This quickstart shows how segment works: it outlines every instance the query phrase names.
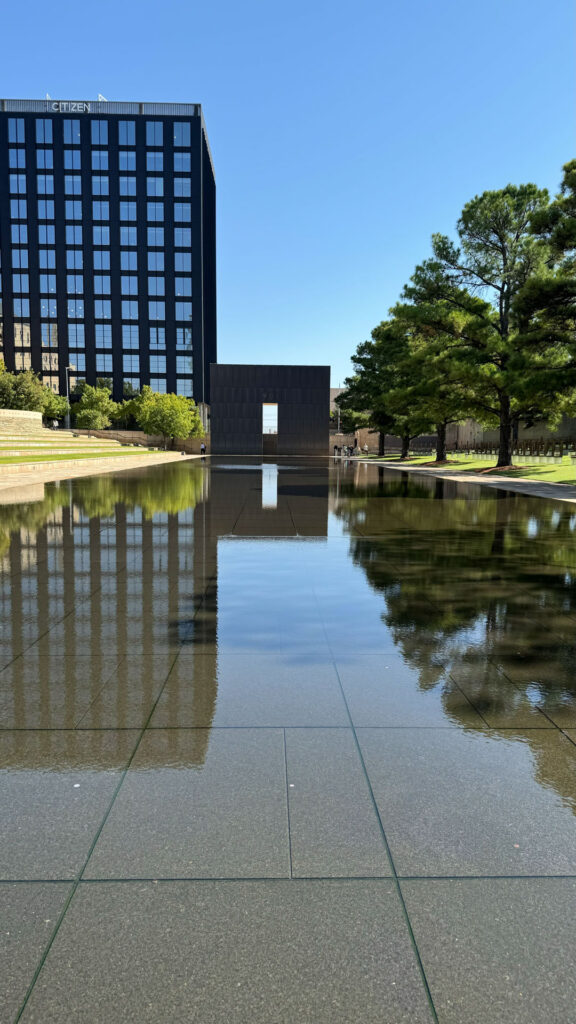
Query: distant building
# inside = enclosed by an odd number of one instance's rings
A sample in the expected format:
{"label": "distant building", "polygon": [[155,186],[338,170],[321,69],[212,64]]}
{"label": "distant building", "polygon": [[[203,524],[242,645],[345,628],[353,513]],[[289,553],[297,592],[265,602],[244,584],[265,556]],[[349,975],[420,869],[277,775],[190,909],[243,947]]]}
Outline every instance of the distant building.
{"label": "distant building", "polygon": [[98,377],[112,378],[114,398],[121,399],[125,384],[193,396],[198,403],[209,402],[209,369],[216,355],[215,178],[200,105],[59,101],[47,100],[0,100],[0,353],[10,371],[32,367],[53,390],[66,393],[66,366],[72,386],[77,377],[94,383]]}

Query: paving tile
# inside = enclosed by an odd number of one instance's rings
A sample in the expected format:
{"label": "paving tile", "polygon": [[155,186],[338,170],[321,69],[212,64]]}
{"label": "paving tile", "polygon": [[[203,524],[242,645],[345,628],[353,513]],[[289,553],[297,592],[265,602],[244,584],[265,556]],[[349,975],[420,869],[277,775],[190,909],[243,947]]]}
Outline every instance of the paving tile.
{"label": "paving tile", "polygon": [[547,729],[508,733],[430,729],[360,729],[357,734],[398,873],[411,876],[567,874],[576,873],[576,748],[559,731]]}
{"label": "paving tile", "polygon": [[0,975],[2,979],[2,993],[0,997],[0,1009],[1,1019],[7,1022],[15,1019],[65,902],[70,886],[64,883],[0,883]]}
{"label": "paving tile", "polygon": [[576,976],[574,972],[574,949],[576,942],[576,881],[571,879],[471,879],[403,882],[402,889],[426,975],[441,1024],[559,1024],[573,1020],[576,1001]]}
{"label": "paving tile", "polygon": [[78,721],[79,728],[127,728],[144,727],[169,674],[174,661],[174,655],[147,656],[129,655],[119,663],[106,683]]}
{"label": "paving tile", "polygon": [[126,765],[138,741],[139,733],[129,731],[115,732],[35,731],[0,731],[0,821],[0,879],[72,879],[82,866],[112,798],[122,770]]}
{"label": "paving tile", "polygon": [[137,1021],[143,1024],[196,1021],[208,1024],[232,1020],[236,1024],[293,1024],[306,1021],[325,1024],[429,1024],[432,1019],[397,894],[388,880],[347,882],[338,881],[85,883],[79,887],[37,982],[21,1021],[55,1024],[71,1020],[76,1024],[106,1024],[110,1021]]}
{"label": "paving tile", "polygon": [[490,727],[517,730],[532,728],[554,728],[553,724],[540,710],[540,695],[532,688],[522,689],[514,684],[503,672],[489,662],[462,663],[450,666],[450,675]]}
{"label": "paving tile", "polygon": [[180,656],[176,661],[151,720],[151,727],[244,726],[347,726],[349,722],[337,675],[327,656],[323,661],[313,653],[286,653],[274,657],[256,654],[243,656],[221,654],[217,655]]}
{"label": "paving tile", "polygon": [[336,664],[353,723],[357,726],[448,726],[485,728],[485,723],[463,693],[451,683],[443,667],[423,658],[421,667],[411,665],[397,653],[389,651],[384,655],[359,655],[345,660],[336,658]]}
{"label": "paving tile", "polygon": [[29,652],[0,673],[0,728],[20,728],[24,729],[43,728],[73,728],[93,701],[115,669],[118,662],[117,658],[101,657],[81,659],[58,657],[41,657]]}
{"label": "paving tile", "polygon": [[287,729],[286,734],[292,864],[294,876],[323,877],[388,876],[392,873],[377,817],[352,731],[348,729]]}
{"label": "paving tile", "polygon": [[178,878],[288,876],[289,856],[283,731],[262,729],[180,730],[151,730],[144,736],[87,867],[87,878],[169,877]]}

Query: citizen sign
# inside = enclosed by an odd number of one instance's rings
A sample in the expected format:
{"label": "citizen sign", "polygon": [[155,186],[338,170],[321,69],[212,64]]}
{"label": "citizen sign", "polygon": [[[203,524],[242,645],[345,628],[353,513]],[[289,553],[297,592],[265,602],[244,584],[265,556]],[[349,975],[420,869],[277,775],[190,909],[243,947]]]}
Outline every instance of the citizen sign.
{"label": "citizen sign", "polygon": [[91,113],[91,106],[90,102],[76,101],[55,101],[47,104],[47,109],[57,112],[76,113]]}

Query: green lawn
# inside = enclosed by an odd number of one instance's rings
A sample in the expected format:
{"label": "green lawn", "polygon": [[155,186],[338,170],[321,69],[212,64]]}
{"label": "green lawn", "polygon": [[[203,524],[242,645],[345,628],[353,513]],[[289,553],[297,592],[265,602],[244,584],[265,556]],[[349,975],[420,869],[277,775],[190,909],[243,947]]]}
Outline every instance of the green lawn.
{"label": "green lawn", "polygon": [[84,452],[60,454],[50,453],[30,453],[29,455],[17,456],[0,456],[0,464],[30,464],[44,462],[53,462],[102,458],[134,456],[136,454],[156,454],[157,452],[151,449],[139,448],[137,450],[130,448],[129,450],[123,449],[110,451],[109,449],[88,453]]}
{"label": "green lawn", "polygon": [[373,461],[395,463],[402,465],[421,465],[447,472],[453,471],[463,473],[504,476],[512,478],[530,479],[548,483],[557,483],[576,484],[576,466],[568,456],[564,456],[561,463],[523,463],[511,470],[497,470],[495,466],[497,459],[480,459],[474,456],[467,456],[463,454],[450,454],[447,463],[435,465],[434,455],[411,455],[409,459],[402,462],[399,455],[392,455],[382,457],[371,455],[365,456]]}

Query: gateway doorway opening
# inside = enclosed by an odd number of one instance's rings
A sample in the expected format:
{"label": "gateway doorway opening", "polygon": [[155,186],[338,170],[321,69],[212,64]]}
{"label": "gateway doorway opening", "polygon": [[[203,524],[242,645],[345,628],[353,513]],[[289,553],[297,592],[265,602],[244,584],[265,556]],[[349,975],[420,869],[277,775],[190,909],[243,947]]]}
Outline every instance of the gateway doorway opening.
{"label": "gateway doorway opening", "polygon": [[278,403],[263,403],[262,406],[262,449],[264,455],[272,455],[277,454],[278,446]]}

